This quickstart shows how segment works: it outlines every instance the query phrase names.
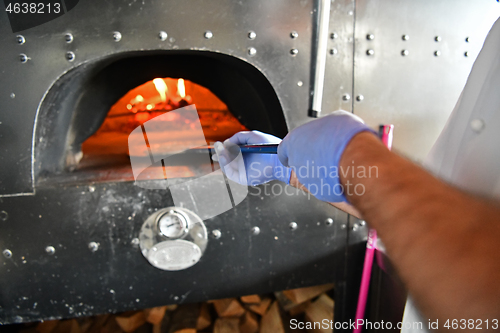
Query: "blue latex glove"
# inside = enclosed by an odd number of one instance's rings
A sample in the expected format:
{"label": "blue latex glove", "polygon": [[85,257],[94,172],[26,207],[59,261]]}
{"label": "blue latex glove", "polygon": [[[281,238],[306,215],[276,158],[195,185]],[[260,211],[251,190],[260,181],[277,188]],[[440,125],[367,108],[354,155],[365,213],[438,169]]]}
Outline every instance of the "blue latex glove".
{"label": "blue latex glove", "polygon": [[234,134],[231,138],[227,139],[224,143],[216,142],[214,146],[217,156],[221,168],[228,178],[240,184],[246,184],[254,186],[274,180],[279,180],[288,184],[290,180],[291,169],[283,166],[280,162],[276,154],[269,154],[247,153],[243,154],[243,164],[238,157],[239,149],[237,145],[250,144],[279,144],[282,140],[274,136],[257,131],[245,131]]}
{"label": "blue latex glove", "polygon": [[305,124],[291,131],[283,140],[278,148],[278,155],[282,164],[293,169],[299,181],[318,199],[330,202],[340,202],[347,201],[343,191],[349,190],[342,187],[339,178],[342,172],[352,172],[352,170],[339,170],[339,162],[345,148],[351,139],[360,132],[367,131],[375,132],[365,125],[362,119],[346,111],[336,111],[331,114]]}

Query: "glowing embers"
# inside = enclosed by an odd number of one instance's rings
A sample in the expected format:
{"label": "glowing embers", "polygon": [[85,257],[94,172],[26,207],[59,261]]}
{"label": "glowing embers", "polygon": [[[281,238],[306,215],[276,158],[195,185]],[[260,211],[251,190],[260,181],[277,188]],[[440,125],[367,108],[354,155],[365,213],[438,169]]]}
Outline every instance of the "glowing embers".
{"label": "glowing embers", "polygon": [[[225,140],[237,132],[246,129],[232,114],[223,102],[209,90],[188,80],[167,78],[157,78],[131,90],[112,106],[100,128],[82,144],[83,158],[78,168],[99,167],[123,167],[130,168],[128,137],[132,131],[146,122],[161,115],[162,131],[151,135],[161,137],[169,142],[178,141],[181,147],[192,139],[194,122],[188,117],[180,117],[176,112],[168,112],[191,104],[195,104],[207,144],[217,141]],[[179,177],[189,177],[196,173],[192,168],[178,165]],[[170,147],[166,145],[164,149],[176,150],[175,145]]]}

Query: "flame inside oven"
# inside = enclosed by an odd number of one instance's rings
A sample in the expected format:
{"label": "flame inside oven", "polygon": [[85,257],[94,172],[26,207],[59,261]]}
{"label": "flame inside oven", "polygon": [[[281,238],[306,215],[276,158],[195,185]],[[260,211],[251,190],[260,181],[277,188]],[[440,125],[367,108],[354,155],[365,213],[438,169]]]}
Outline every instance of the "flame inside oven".
{"label": "flame inside oven", "polygon": [[[147,121],[171,111],[195,103],[207,144],[225,140],[241,130],[247,130],[229,110],[226,105],[214,94],[209,89],[188,80],[171,78],[156,78],[129,91],[112,106],[100,128],[82,144],[83,157],[79,164],[78,169],[101,168],[105,167],[117,169],[125,169],[130,168],[128,137],[133,130]],[[171,113],[171,117],[167,116],[161,117],[169,124],[163,124],[161,128],[168,128],[167,132],[160,133],[163,137],[175,136],[176,140],[189,140],[194,125],[189,118],[181,119],[177,113]],[[182,177],[188,177],[197,174],[187,166],[179,166],[177,176]],[[129,179],[130,175],[122,172],[120,177]]]}

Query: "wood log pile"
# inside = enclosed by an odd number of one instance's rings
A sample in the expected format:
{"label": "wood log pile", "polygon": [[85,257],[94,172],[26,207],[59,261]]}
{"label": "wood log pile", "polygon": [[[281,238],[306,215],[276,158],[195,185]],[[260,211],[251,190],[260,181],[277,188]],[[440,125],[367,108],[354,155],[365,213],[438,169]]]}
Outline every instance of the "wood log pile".
{"label": "wood log pile", "polygon": [[[221,299],[200,303],[161,306],[147,309],[116,314],[108,314],[84,318],[48,321],[23,325],[18,332],[29,333],[173,333],[193,333],[202,332],[225,333],[277,333],[300,332],[300,330],[290,330],[290,319],[296,319],[300,322],[320,322],[325,319],[333,320],[334,307],[333,294],[333,284],[316,286],[282,291],[264,295],[249,295],[236,298]],[[331,330],[316,329],[310,332],[331,332]]]}

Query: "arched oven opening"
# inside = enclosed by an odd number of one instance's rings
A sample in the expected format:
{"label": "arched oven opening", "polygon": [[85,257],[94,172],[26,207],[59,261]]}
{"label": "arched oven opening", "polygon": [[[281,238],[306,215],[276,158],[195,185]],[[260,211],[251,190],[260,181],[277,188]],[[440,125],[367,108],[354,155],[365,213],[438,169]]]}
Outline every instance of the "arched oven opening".
{"label": "arched oven opening", "polygon": [[196,106],[207,142],[223,140],[241,130],[259,130],[283,137],[287,130],[282,108],[273,87],[261,72],[251,65],[234,57],[210,52],[192,51],[166,51],[161,53],[155,52],[136,52],[109,57],[89,64],[83,64],[64,75],[52,86],[44,99],[39,111],[35,136],[34,174],[37,185],[65,182],[82,183],[105,181],[128,181],[133,179],[128,155],[127,137],[136,127],[157,116],[183,106],[192,104]]}
{"label": "arched oven opening", "polygon": [[[182,113],[169,112],[188,105],[195,105],[207,145],[227,139],[237,132],[248,129],[233,115],[222,101],[208,89],[189,80],[166,78],[156,78],[129,91],[112,106],[98,130],[84,141],[81,146],[81,154],[75,171],[102,169],[114,170],[114,178],[121,180],[133,180],[130,173],[130,156],[134,156],[137,152],[141,152],[140,156],[147,154],[140,145],[131,147],[133,140],[129,140],[129,136],[134,129],[155,118],[160,119],[162,124],[158,130],[148,133],[148,139],[157,142],[177,142],[181,144],[193,141],[193,137],[197,137],[196,128],[197,119],[192,119],[191,115],[182,117]],[[177,177],[187,177],[196,175],[190,166],[206,162],[203,158],[191,158],[189,165],[179,165],[168,173]],[[160,149],[168,151],[176,148],[163,145]]]}

